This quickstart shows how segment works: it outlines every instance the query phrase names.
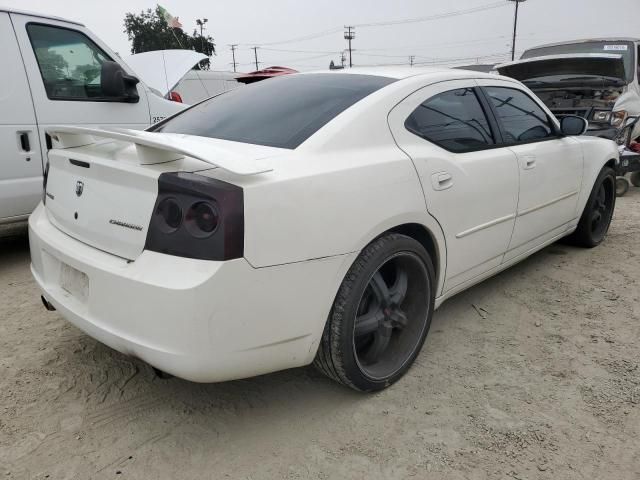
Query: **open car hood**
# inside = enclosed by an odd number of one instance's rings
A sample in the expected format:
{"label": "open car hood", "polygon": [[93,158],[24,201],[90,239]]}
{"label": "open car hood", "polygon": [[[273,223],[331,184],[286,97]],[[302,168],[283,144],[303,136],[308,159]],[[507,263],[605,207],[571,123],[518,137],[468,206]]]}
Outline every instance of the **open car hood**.
{"label": "open car hood", "polygon": [[623,56],[614,54],[585,53],[583,54],[562,54],[529,58],[501,64],[495,67],[500,74],[521,81],[531,80],[539,77],[558,76],[582,76],[609,77],[621,80],[626,83],[626,77]]}
{"label": "open car hood", "polygon": [[132,55],[123,58],[141,80],[148,86],[159,92],[162,96],[166,96],[195,65],[208,57],[203,54],[189,50],[177,50],[162,50],[146,52]]}

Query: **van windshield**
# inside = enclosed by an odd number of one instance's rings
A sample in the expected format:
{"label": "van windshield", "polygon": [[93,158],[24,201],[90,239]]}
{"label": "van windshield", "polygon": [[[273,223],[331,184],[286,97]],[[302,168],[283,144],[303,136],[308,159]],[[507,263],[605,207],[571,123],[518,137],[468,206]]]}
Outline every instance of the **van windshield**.
{"label": "van windshield", "polygon": [[634,46],[632,42],[626,41],[590,41],[588,42],[583,42],[545,47],[533,48],[525,51],[520,59],[563,54],[590,53],[610,54],[621,55],[624,62],[625,73],[627,84],[633,81],[635,71],[634,66]]}
{"label": "van windshield", "polygon": [[294,149],[339,114],[365,97],[391,83],[395,80],[380,76],[340,73],[305,74],[286,75],[243,86],[200,103],[154,128],[149,131],[185,134],[281,148]]}

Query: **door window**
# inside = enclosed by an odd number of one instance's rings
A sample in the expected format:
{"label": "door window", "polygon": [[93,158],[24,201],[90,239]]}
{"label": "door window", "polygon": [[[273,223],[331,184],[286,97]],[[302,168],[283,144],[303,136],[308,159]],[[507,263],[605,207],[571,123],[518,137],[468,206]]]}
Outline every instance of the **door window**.
{"label": "door window", "polygon": [[27,29],[42,77],[48,98],[54,100],[100,100],[104,99],[101,88],[101,69],[103,62],[112,60],[100,48],[82,33],[69,29],[37,24],[28,24]]}
{"label": "door window", "polygon": [[484,87],[486,92],[496,111],[503,128],[506,143],[513,144],[530,142],[555,137],[555,131],[545,111],[531,98],[525,93],[517,89],[505,87]]}
{"label": "door window", "polygon": [[461,153],[486,148],[494,144],[494,138],[486,116],[473,88],[461,88],[439,94],[422,103],[405,121],[405,127],[411,132],[435,144],[452,152]]}

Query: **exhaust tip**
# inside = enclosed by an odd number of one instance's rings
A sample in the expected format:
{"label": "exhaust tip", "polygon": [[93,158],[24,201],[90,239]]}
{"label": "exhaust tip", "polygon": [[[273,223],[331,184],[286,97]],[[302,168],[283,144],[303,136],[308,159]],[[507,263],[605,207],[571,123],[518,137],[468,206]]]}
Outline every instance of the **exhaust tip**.
{"label": "exhaust tip", "polygon": [[54,311],[57,309],[43,296],[41,296],[41,299],[44,306],[48,311]]}

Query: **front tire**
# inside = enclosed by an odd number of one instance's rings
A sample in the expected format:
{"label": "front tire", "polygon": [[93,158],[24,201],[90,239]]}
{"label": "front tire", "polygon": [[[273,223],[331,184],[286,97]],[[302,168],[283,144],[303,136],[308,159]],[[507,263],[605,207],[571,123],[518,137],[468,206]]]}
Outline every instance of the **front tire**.
{"label": "front tire", "polygon": [[576,245],[591,248],[600,244],[604,239],[608,231],[615,207],[616,195],[616,178],[614,170],[608,167],[603,167],[595,182],[576,230],[570,238]]}
{"label": "front tire", "polygon": [[631,184],[637,187],[640,187],[640,172],[632,172],[630,176],[630,180]]}
{"label": "front tire", "polygon": [[429,330],[435,302],[435,275],[431,258],[423,246],[412,238],[397,233],[390,233],[377,238],[362,251],[348,272],[340,287],[326,325],[314,363],[321,372],[338,382],[359,391],[376,391],[388,387],[404,375],[418,355]]}

